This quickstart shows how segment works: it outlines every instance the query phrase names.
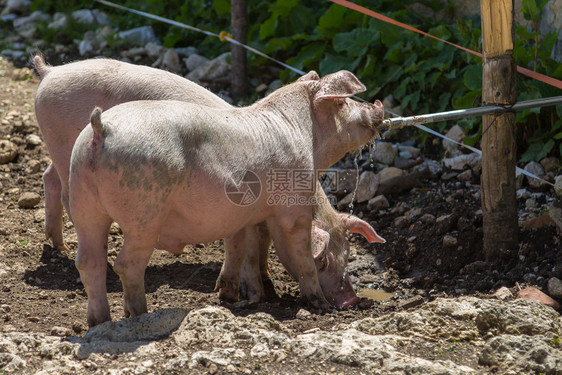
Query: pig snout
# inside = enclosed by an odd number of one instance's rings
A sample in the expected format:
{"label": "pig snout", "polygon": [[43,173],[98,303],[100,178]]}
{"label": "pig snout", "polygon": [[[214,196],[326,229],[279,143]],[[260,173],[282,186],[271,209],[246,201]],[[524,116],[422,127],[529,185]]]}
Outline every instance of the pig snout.
{"label": "pig snout", "polygon": [[349,278],[346,273],[343,279],[339,289],[336,293],[328,293],[332,297],[332,301],[329,301],[338,309],[343,309],[355,306],[360,302],[360,298],[356,295],[351,282]]}
{"label": "pig snout", "polygon": [[343,309],[356,306],[361,300],[358,296],[354,295],[354,296],[349,299],[349,300],[341,302],[335,305],[338,307],[336,308]]}

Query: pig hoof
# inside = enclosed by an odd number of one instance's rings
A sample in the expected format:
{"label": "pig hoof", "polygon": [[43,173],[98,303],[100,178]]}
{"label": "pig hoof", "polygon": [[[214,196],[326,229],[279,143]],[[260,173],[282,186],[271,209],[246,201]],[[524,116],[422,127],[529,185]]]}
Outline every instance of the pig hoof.
{"label": "pig hoof", "polygon": [[239,298],[237,290],[226,288],[221,288],[219,292],[219,298],[221,301],[232,302],[238,302]]}
{"label": "pig hoof", "polygon": [[219,278],[216,283],[215,291],[219,290],[219,299],[223,301],[231,302],[235,302],[239,301],[239,290],[237,283],[227,281],[224,277],[219,276]]}
{"label": "pig hoof", "polygon": [[68,252],[71,250],[66,246],[67,245],[63,243],[63,244],[58,245],[54,245],[54,248],[59,251],[62,252]]}
{"label": "pig hoof", "polygon": [[89,328],[91,328],[107,321],[111,321],[111,317],[107,314],[99,317],[96,317],[88,316],[87,321]]}
{"label": "pig hoof", "polygon": [[307,299],[308,304],[310,307],[312,312],[319,314],[322,314],[334,311],[334,307],[322,296],[323,297],[312,296]]}

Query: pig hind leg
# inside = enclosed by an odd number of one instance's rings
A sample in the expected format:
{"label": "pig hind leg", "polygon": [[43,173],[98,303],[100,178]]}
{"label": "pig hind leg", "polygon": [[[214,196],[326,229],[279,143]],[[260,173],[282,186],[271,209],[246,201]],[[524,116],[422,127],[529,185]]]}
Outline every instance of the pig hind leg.
{"label": "pig hind leg", "polygon": [[90,327],[94,326],[103,322],[111,320],[109,306],[107,298],[106,278],[107,270],[107,239],[108,233],[112,220],[106,215],[100,214],[87,210],[88,212],[77,211],[74,221],[78,237],[78,250],[75,262],[88,297],[87,320]]}
{"label": "pig hind leg", "polygon": [[45,232],[47,240],[51,239],[54,248],[60,251],[68,251],[68,247],[64,244],[63,235],[63,206],[61,202],[62,196],[62,190],[60,178],[55,166],[51,163],[44,172],[43,179],[45,194]]}
{"label": "pig hind leg", "polygon": [[138,232],[132,235],[123,228],[124,238],[124,244],[115,261],[114,266],[114,270],[120,277],[123,288],[124,309],[125,317],[134,317],[147,312],[147,306],[144,281],[145,272],[156,242],[158,234],[145,233],[141,235]]}

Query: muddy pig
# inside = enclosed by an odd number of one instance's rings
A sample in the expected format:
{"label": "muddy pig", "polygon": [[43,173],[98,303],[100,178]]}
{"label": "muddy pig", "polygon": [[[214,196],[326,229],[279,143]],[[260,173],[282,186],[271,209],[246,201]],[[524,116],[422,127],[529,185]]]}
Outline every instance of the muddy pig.
{"label": "muddy pig", "polygon": [[[76,264],[88,295],[88,324],[93,325],[110,319],[105,284],[108,228],[113,220],[123,229],[124,245],[115,262],[114,269],[120,276],[123,285],[125,316],[135,316],[147,311],[144,284],[145,268],[155,247],[179,253],[185,244],[207,242],[222,238],[234,238],[245,228],[265,221],[282,264],[298,279],[302,297],[314,308],[325,311],[331,308],[322,291],[311,250],[313,204],[292,205],[273,204],[267,199],[276,191],[262,191],[250,205],[234,204],[226,192],[239,189],[247,175],[254,176],[254,181],[267,181],[272,169],[317,171],[328,168],[347,152],[354,150],[378,134],[377,127],[382,121],[383,107],[378,99],[374,104],[358,103],[348,98],[366,89],[352,73],[341,71],[317,80],[298,81],[280,89],[249,107],[224,109],[176,101],[140,101],[121,104],[103,112],[98,108],[92,113],[91,124],[82,131],[73,148],[70,169],[70,210],[78,236],[78,250]],[[239,272],[243,258],[233,259],[233,272]],[[310,203],[313,192],[301,192],[300,196]]]}
{"label": "muddy pig", "polygon": [[[193,82],[171,73],[144,66],[138,66],[109,59],[96,59],[82,61],[56,67],[47,66],[40,56],[36,56],[33,62],[42,79],[36,96],[35,109],[39,124],[53,163],[44,172],[46,215],[45,226],[47,238],[51,238],[55,247],[59,249],[65,249],[62,233],[62,216],[61,191],[63,191],[62,198],[68,209],[68,175],[70,155],[74,142],[80,131],[87,125],[92,108],[97,105],[105,109],[124,102],[143,99],[173,99],[201,103],[208,106],[223,108],[232,108],[229,104],[214,94]],[[323,269],[319,272],[322,288],[326,297],[338,307],[338,302],[353,301],[355,296],[351,283],[348,279],[344,288],[336,289],[327,287],[335,280],[345,280],[343,273],[347,264],[339,254],[345,254],[344,248],[349,246],[345,241],[341,247],[332,234],[332,239],[329,243],[329,253],[334,254],[333,258],[344,263],[331,264],[340,272],[332,274],[333,270]],[[329,231],[344,232],[345,222],[336,220],[336,211],[322,210],[314,216],[319,227]],[[246,246],[253,244],[270,242],[267,229],[259,231],[255,228],[248,228],[249,233],[246,239]],[[227,287],[220,289],[220,297],[224,299],[237,300],[238,280],[231,280]],[[356,232],[361,233],[368,239],[377,237],[375,231],[356,217]],[[261,284],[249,285],[249,273],[245,271],[244,276],[243,290],[263,290]],[[230,248],[241,247],[230,240],[225,240],[225,247],[227,254],[231,254]],[[298,80],[319,80],[318,74],[311,72]],[[323,191],[319,188],[316,192],[320,202],[327,201]],[[252,300],[256,301],[262,298],[264,292],[254,292]],[[319,256],[316,261],[320,268],[323,263]],[[255,236],[263,236],[263,239],[251,237],[253,232]],[[242,296],[247,298],[248,293],[243,292]],[[323,233],[315,229],[314,234]],[[313,240],[316,245],[321,240]],[[338,228],[329,227],[340,224]]]}

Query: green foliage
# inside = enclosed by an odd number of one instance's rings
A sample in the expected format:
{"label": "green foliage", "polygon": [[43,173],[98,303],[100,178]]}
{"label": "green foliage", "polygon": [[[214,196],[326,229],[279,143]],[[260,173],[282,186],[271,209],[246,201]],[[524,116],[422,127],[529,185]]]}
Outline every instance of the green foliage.
{"label": "green foliage", "polygon": [[[342,69],[352,70],[369,89],[362,98],[382,98],[390,94],[395,97],[406,114],[418,114],[473,107],[480,103],[482,80],[482,60],[441,42],[372,18],[328,1],[300,0],[247,0],[248,18],[248,44],[303,71],[315,70],[324,75]],[[50,13],[96,7],[111,15],[113,25],[123,30],[144,25],[151,25],[166,47],[196,46],[203,54],[214,56],[228,50],[231,46],[214,38],[135,15],[112,9],[90,1],[50,0],[34,0],[32,10],[42,10]],[[122,5],[214,32],[230,31],[230,0],[224,0],[124,0]],[[478,16],[448,24],[441,20],[425,19],[407,8],[415,1],[375,0],[357,0],[356,3],[451,42],[477,51],[481,51],[481,28]],[[562,80],[562,65],[556,63],[550,58],[557,36],[554,32],[541,38],[538,28],[542,10],[548,0],[522,0],[522,12],[532,26],[516,28],[513,54],[517,64]],[[520,144],[523,160],[537,160],[547,155],[562,155],[562,106],[523,111],[517,114],[517,124],[523,135]],[[560,95],[559,90],[529,78],[518,76],[518,100],[523,100]],[[482,131],[480,117],[458,121],[470,133],[464,141],[473,145],[479,142]],[[46,37],[57,41],[78,39],[84,31],[77,25],[72,25],[63,31],[46,31]],[[270,63],[265,58],[249,53],[249,64],[255,67]],[[444,8],[442,1],[434,0],[422,3],[437,12]],[[296,73],[286,69],[280,76],[286,81],[297,79]],[[442,130],[447,124],[441,123],[433,125]],[[450,2],[444,7],[453,7]]]}

